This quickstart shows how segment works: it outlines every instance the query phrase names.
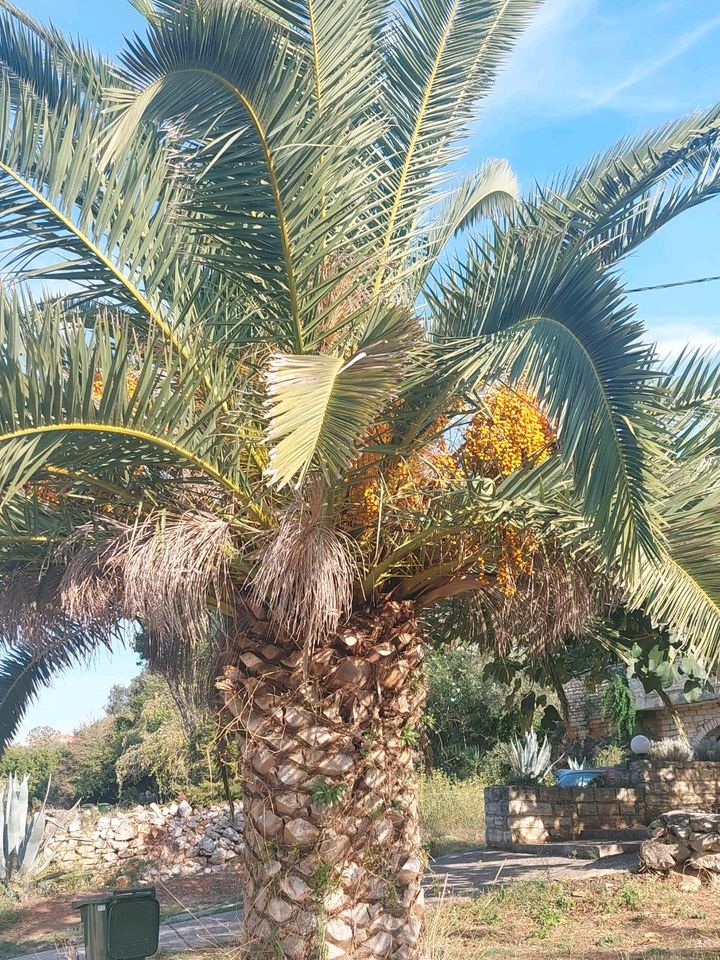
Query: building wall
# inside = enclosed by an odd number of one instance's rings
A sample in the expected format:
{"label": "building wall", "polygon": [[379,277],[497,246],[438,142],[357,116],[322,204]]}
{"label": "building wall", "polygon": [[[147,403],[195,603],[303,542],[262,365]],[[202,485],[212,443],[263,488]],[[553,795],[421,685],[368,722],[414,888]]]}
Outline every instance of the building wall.
{"label": "building wall", "polygon": [[[580,678],[569,682],[564,688],[568,702],[569,718],[566,727],[566,740],[570,743],[579,742],[590,749],[594,743],[607,738],[609,733],[601,702],[602,686],[592,690]],[[707,695],[701,700],[691,703],[685,702],[679,691],[671,691],[671,697],[682,721],[690,745],[694,747],[703,737],[720,729],[720,700],[714,695]],[[638,729],[653,740],[678,736],[678,731],[671,714],[658,698],[635,691],[638,705]]]}
{"label": "building wall", "polygon": [[[690,745],[694,747],[703,737],[720,730],[720,703],[706,701],[691,704],[679,705],[677,709],[685,730]],[[643,712],[640,716],[641,725],[644,733],[654,740],[678,736],[678,731],[673,718],[667,709],[660,709]]]}

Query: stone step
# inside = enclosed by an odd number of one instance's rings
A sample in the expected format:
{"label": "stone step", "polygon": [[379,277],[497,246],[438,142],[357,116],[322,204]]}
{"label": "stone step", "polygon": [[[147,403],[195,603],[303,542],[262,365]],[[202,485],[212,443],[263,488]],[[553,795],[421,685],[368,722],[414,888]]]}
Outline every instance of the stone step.
{"label": "stone step", "polygon": [[610,842],[641,841],[648,839],[649,835],[649,831],[647,827],[640,826],[635,828],[604,830],[591,830],[583,831],[580,839],[597,841]]}
{"label": "stone step", "polygon": [[543,857],[564,857],[588,860],[596,860],[639,851],[642,839],[583,839],[582,840],[554,842],[537,844],[513,844],[512,852],[531,854]]}

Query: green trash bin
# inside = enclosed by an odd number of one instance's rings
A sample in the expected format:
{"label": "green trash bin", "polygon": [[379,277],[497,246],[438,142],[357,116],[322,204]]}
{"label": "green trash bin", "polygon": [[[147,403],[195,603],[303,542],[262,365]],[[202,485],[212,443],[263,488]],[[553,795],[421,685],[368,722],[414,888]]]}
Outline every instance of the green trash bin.
{"label": "green trash bin", "polygon": [[155,896],[155,887],[148,886],[118,889],[109,894],[86,898],[72,903],[73,908],[80,910],[83,927],[86,956],[86,960],[145,960],[157,952],[159,935],[159,903]]}

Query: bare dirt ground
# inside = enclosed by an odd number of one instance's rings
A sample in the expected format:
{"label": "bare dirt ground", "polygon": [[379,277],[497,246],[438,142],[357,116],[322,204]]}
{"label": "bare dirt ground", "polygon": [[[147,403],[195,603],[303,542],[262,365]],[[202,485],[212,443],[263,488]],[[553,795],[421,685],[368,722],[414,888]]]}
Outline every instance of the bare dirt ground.
{"label": "bare dirt ground", "polygon": [[[64,892],[45,897],[35,897],[13,904],[4,901],[0,911],[0,958],[19,954],[19,944],[28,952],[63,942],[79,933],[79,913],[71,908],[72,902],[85,896],[107,892],[107,888],[97,887],[79,892]],[[224,873],[172,879],[155,883],[163,919],[185,913],[199,915],[237,907],[240,890],[239,874],[228,871]]]}

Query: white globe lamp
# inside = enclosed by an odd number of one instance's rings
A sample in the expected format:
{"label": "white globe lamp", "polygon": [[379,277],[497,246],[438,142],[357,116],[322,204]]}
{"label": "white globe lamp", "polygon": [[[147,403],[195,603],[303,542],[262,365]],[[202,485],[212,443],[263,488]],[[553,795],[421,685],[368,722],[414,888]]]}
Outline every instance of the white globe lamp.
{"label": "white globe lamp", "polygon": [[633,737],[631,741],[630,746],[632,753],[636,755],[646,755],[649,751],[651,746],[651,742],[645,735],[638,735]]}

